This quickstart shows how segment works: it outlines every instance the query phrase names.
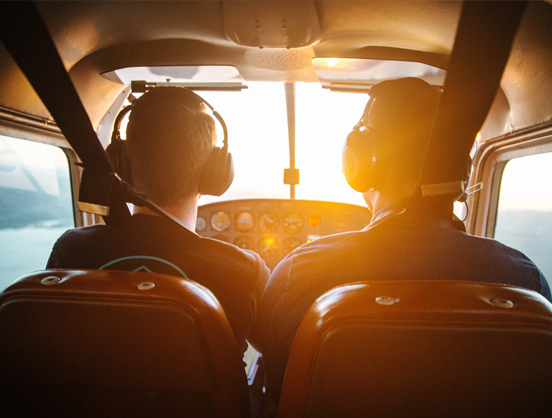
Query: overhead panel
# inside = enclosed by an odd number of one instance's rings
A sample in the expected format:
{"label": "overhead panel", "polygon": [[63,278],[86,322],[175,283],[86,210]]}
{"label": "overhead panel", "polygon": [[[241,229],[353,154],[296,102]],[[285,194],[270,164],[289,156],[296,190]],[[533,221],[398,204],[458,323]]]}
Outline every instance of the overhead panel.
{"label": "overhead panel", "polygon": [[296,1],[223,1],[224,32],[227,38],[239,45],[260,48],[301,48],[315,45],[321,38],[320,25],[314,1]]}

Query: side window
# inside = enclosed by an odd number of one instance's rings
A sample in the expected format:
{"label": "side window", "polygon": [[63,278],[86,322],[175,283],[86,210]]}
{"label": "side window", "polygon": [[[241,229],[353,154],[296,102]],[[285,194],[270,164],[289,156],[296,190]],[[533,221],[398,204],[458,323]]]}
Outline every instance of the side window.
{"label": "side window", "polygon": [[62,150],[54,146],[4,136],[0,135],[0,292],[19,276],[44,268],[55,240],[66,230],[74,226],[74,221],[69,164],[66,156]]}
{"label": "side window", "polygon": [[552,153],[524,157],[512,160],[507,163],[502,178],[495,231],[494,237],[503,243],[519,250],[526,254],[541,270],[551,285],[552,283],[552,229]]}

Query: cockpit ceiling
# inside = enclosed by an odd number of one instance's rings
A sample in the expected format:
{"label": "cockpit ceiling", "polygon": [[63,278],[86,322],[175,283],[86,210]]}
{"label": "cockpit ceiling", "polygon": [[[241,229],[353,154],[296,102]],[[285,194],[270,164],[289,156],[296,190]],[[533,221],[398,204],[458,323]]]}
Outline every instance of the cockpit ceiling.
{"label": "cockpit ceiling", "polygon": [[[203,1],[182,1],[36,2],[95,127],[125,87],[99,75],[102,73],[131,66],[182,66],[225,65],[235,67],[245,81],[302,82],[319,82],[312,63],[313,58],[363,58],[421,62],[445,70],[453,45],[462,2],[361,1],[333,0],[311,1],[257,1],[207,0]],[[502,82],[502,87],[510,109],[506,130],[519,129],[552,120],[552,84],[549,80],[552,68],[552,5],[546,2],[530,2]],[[0,105],[47,119],[48,113],[4,48],[0,44]],[[494,135],[503,128],[488,131]]]}
{"label": "cockpit ceiling", "polygon": [[[320,57],[366,58],[366,50],[391,49],[387,54],[402,55],[409,50],[439,55],[448,55],[452,49],[456,27],[461,9],[461,2],[341,1],[206,1],[149,2],[38,2],[38,7],[56,41],[57,46],[68,70],[91,54],[103,51],[94,61],[104,71],[113,70],[112,66],[123,66],[117,60],[148,60],[150,65],[188,65],[201,64],[193,61],[208,59],[213,64],[235,65],[250,81],[282,81],[285,76],[272,71],[265,75],[246,68],[253,64],[256,70],[272,70],[271,63],[265,58],[278,50],[288,50],[289,56]],[[140,50],[141,45],[155,45],[159,52],[151,56],[147,48],[145,52]],[[297,65],[283,68],[299,70],[303,67],[300,59],[293,59]],[[122,48],[128,49],[126,53],[115,57]],[[312,81],[308,73],[300,81]],[[278,51],[283,56],[285,51]]]}

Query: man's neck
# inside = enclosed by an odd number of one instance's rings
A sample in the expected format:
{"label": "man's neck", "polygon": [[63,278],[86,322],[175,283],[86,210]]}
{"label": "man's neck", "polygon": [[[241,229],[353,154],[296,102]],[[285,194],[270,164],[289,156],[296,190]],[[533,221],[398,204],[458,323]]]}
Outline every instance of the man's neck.
{"label": "man's neck", "polygon": [[403,187],[393,189],[393,192],[384,192],[372,189],[364,193],[363,194],[364,199],[373,215],[371,223],[380,222],[383,218],[387,218],[389,216],[394,216],[403,212],[405,208],[405,200],[411,196],[413,192],[413,187],[408,188],[404,184]]}
{"label": "man's neck", "polygon": [[453,214],[453,201],[423,198],[417,195],[413,197],[405,193],[388,194],[373,190],[363,194],[368,207],[372,212],[373,216],[370,224],[379,222],[388,217],[403,213],[408,206],[407,213],[411,216],[420,217],[420,216],[433,219],[439,219],[452,220]]}
{"label": "man's neck", "polygon": [[[162,205],[162,209],[182,221],[183,224],[191,231],[195,231],[197,216],[198,196],[187,196],[181,200],[178,204],[172,205]],[[133,214],[137,214],[153,216],[160,216],[146,207],[134,206]]]}

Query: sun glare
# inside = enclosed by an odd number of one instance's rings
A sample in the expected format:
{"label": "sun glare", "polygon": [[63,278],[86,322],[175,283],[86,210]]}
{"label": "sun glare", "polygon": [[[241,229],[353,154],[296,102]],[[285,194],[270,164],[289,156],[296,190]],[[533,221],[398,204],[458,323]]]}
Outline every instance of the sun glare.
{"label": "sun glare", "polygon": [[[222,200],[250,198],[289,198],[289,186],[283,184],[283,170],[289,166],[288,132],[284,88],[282,84],[268,83],[251,83],[248,89],[238,92],[201,92],[204,96],[224,118],[229,130],[229,149],[235,159],[236,174],[233,186],[221,197],[203,196],[199,204]],[[345,202],[364,205],[362,197],[347,185],[341,172],[341,149],[347,135],[359,119],[368,97],[364,94],[352,93],[335,93],[322,89],[319,84],[296,84],[296,167],[300,169],[300,183],[296,188],[296,198]]]}

